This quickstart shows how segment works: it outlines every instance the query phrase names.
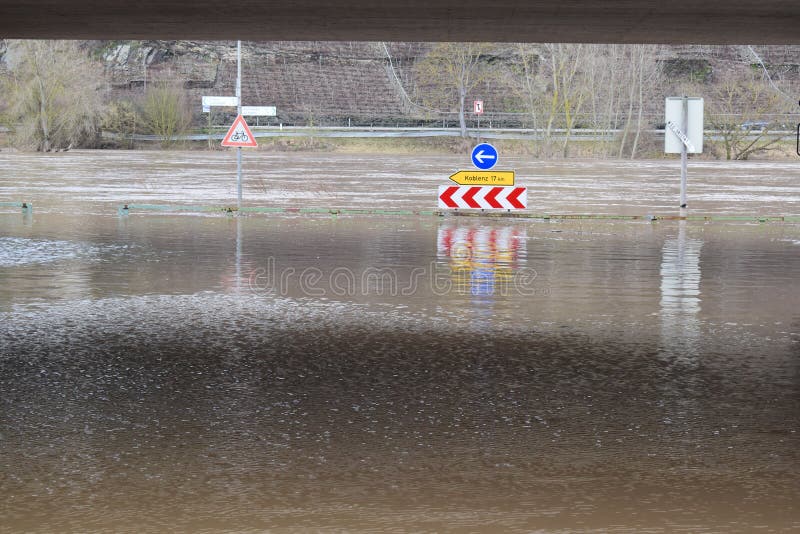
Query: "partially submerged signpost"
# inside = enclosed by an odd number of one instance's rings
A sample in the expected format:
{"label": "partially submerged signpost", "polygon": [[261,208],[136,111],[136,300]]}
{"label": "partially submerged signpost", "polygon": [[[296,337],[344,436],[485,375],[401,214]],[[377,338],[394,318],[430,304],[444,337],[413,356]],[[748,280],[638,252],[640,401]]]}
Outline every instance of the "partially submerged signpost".
{"label": "partially submerged signpost", "polygon": [[681,161],[680,208],[687,208],[686,192],[687,180],[688,153],[703,153],[703,130],[704,126],[703,109],[703,98],[693,98],[685,97],[667,97],[665,107],[666,124],[665,131],[665,153],[681,153]]}
{"label": "partially submerged signpost", "polygon": [[482,143],[475,146],[472,151],[471,158],[474,166],[480,170],[474,171],[460,170],[451,175],[450,179],[458,185],[444,185],[438,187],[438,207],[445,209],[469,208],[476,209],[497,209],[512,210],[525,209],[527,205],[527,189],[523,187],[514,187],[515,177],[515,171],[495,171],[491,170],[498,162],[498,153],[494,146],[487,143]]}
{"label": "partially submerged signpost", "polygon": [[[210,112],[212,106],[237,107],[237,116],[227,133],[221,144],[222,146],[233,147],[237,148],[237,208],[241,208],[243,194],[242,189],[242,147],[257,147],[257,143],[243,116],[276,116],[276,106],[242,106],[241,89],[242,70],[241,65],[241,41],[237,41],[237,68],[236,93],[235,97],[219,96],[202,96],[203,112]],[[211,120],[209,116],[209,126]]]}
{"label": "partially submerged signpost", "polygon": [[[241,116],[242,111],[241,100],[241,41],[237,40],[237,74],[236,87],[237,109],[237,120],[233,123],[235,124]],[[242,160],[241,145],[237,149],[237,209],[241,209],[242,199]]]}

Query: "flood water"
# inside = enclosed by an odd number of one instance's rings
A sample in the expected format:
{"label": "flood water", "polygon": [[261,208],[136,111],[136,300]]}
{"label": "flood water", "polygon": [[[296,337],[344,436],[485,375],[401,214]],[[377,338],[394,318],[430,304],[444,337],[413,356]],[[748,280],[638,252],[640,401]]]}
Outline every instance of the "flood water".
{"label": "flood water", "polygon": [[[33,214],[0,206],[0,531],[234,531],[673,532],[798,531],[800,514],[800,224],[504,220],[450,217],[224,216],[137,212],[117,217],[118,203],[221,203],[234,197],[232,154],[81,152],[47,156],[0,154],[0,201],[33,201]],[[292,206],[302,197],[315,206],[375,207],[376,198],[429,209],[447,157],[425,157],[413,180],[398,182],[394,157],[257,155],[252,167],[284,164],[245,182],[249,204]],[[601,206],[609,193],[631,201],[633,213],[670,209],[673,193],[658,189],[675,162],[549,164],[542,172],[542,211],[621,213]],[[693,191],[704,213],[798,214],[800,199],[791,164],[706,165],[699,182],[715,185]]]}
{"label": "flood water", "polygon": [[[236,166],[234,152],[185,151],[181,152],[79,151],[49,155],[0,152],[0,199],[39,203],[38,209],[58,210],[67,208],[105,213],[109,204],[134,203],[229,205],[236,200]],[[459,170],[473,168],[469,155],[382,155],[246,152],[243,157],[245,205],[290,208],[312,207],[333,208],[362,207],[390,209],[435,209],[437,186],[449,183],[448,177]],[[674,215],[679,204],[680,162],[675,158],[658,161],[569,160],[555,163],[501,155],[496,168],[516,170],[516,184],[529,187],[528,207],[533,213],[653,214]],[[800,216],[800,162],[737,162],[689,160],[688,175],[688,204],[695,214]]]}

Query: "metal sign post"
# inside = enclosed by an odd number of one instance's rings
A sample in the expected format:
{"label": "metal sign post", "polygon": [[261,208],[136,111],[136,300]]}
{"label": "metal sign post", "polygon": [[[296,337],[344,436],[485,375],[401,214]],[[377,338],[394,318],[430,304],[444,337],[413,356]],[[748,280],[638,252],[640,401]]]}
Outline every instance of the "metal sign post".
{"label": "metal sign post", "polygon": [[482,100],[475,100],[473,103],[474,109],[474,113],[477,117],[477,140],[479,144],[481,142],[480,127],[480,122],[481,116],[484,112],[484,104]]}
{"label": "metal sign post", "polygon": [[[203,112],[211,113],[211,108],[215,106],[237,108],[237,117],[222,142],[222,146],[237,147],[237,208],[241,208],[243,196],[242,159],[241,147],[257,147],[255,138],[244,120],[243,115],[256,116],[276,116],[277,111],[275,106],[242,106],[242,91],[241,87],[242,77],[241,50],[241,41],[237,39],[237,72],[235,96],[231,97],[221,96],[202,96]],[[211,133],[211,118],[209,114],[209,145]]]}
{"label": "metal sign post", "polygon": [[689,153],[703,153],[703,98],[667,97],[665,108],[665,153],[681,153],[680,209],[687,208],[687,170]]}
{"label": "metal sign post", "polygon": [[[687,180],[687,168],[688,160],[687,143],[683,142],[681,148],[681,171],[680,194],[680,208],[686,208],[687,206],[686,192]],[[682,110],[681,129],[684,133],[688,131],[688,99],[684,95],[682,105]]]}
{"label": "metal sign post", "polygon": [[[459,186],[448,185],[440,186],[438,190],[438,207],[444,209],[453,209],[466,208],[486,210],[499,209],[510,211],[527,209],[527,187],[515,187],[515,171],[492,171],[498,160],[498,153],[495,147],[487,143],[481,143],[474,147],[471,154],[471,159],[474,166],[481,170],[475,171],[462,170],[451,174],[449,178]],[[483,111],[482,102],[476,101],[475,106],[476,112]]]}
{"label": "metal sign post", "polygon": [[[797,129],[797,146],[796,151],[798,156],[800,156],[800,124],[798,124]],[[799,100],[798,105],[800,105],[800,101]]]}
{"label": "metal sign post", "polygon": [[[240,116],[242,112],[241,97],[241,41],[237,40],[237,76],[236,87],[237,109],[237,116]],[[241,210],[242,198],[242,148],[237,146],[237,209]]]}

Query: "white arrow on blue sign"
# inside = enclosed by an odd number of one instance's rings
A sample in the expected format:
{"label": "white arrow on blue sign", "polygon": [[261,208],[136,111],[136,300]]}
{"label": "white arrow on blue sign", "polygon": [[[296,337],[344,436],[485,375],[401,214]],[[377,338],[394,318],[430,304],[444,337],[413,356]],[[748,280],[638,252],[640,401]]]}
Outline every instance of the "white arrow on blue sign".
{"label": "white arrow on blue sign", "polygon": [[485,170],[491,169],[497,163],[498,157],[497,150],[491,144],[485,143],[481,143],[474,147],[471,154],[471,158],[473,163],[478,169]]}

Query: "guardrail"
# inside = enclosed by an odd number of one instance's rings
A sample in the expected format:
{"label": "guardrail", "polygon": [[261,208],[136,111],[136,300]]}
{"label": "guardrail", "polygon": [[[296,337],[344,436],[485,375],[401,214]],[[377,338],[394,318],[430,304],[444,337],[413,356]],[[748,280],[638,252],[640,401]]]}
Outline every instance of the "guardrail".
{"label": "guardrail", "polygon": [[166,214],[179,212],[216,213],[231,216],[238,214],[309,215],[351,216],[412,216],[435,217],[469,217],[492,218],[529,219],[546,221],[555,220],[635,221],[651,222],[666,221],[727,222],[774,223],[800,223],[800,216],[742,215],[669,215],[647,214],[632,215],[612,214],[563,214],[539,213],[528,211],[506,212],[487,212],[480,210],[425,210],[357,208],[328,208],[324,207],[292,208],[250,206],[239,208],[232,206],[174,205],[142,204],[126,204],[118,207],[118,216],[128,216],[133,211],[150,212],[160,212]]}
{"label": "guardrail", "polygon": [[[415,138],[438,137],[457,137],[461,135],[459,128],[399,127],[307,127],[303,126],[273,127],[250,127],[255,138],[302,137],[339,138]],[[574,141],[601,141],[612,140],[621,134],[623,130],[577,129],[552,129],[549,133],[543,129],[529,129],[489,128],[479,130],[472,128],[467,133],[470,138],[530,140],[561,139],[568,137]],[[108,139],[149,142],[170,141],[197,141],[220,140],[224,138],[227,128],[209,133],[197,133],[174,136],[167,139],[154,135],[138,134],[131,135],[108,132],[102,132],[102,137]],[[781,138],[791,136],[795,131],[789,130],[764,132],[755,132],[744,137],[748,139],[756,139],[762,136],[769,138]],[[717,130],[706,130],[705,135],[711,140],[721,140],[724,132]],[[652,129],[643,131],[660,138],[664,136],[664,129]]]}

